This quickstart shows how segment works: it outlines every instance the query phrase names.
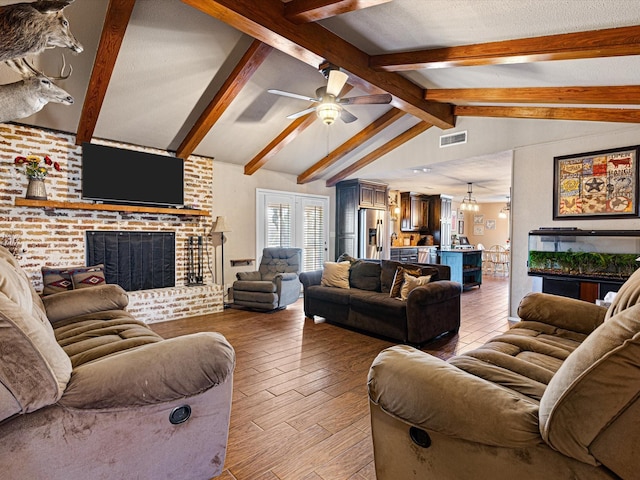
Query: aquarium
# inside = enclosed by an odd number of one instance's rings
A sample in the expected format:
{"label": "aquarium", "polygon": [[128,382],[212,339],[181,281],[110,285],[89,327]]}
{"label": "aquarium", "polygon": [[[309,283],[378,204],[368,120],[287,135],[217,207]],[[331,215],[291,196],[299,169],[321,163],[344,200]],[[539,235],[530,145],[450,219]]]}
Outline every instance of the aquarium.
{"label": "aquarium", "polygon": [[625,281],[640,265],[640,230],[603,230],[551,229],[529,231],[528,275],[537,276],[555,276],[604,281]]}

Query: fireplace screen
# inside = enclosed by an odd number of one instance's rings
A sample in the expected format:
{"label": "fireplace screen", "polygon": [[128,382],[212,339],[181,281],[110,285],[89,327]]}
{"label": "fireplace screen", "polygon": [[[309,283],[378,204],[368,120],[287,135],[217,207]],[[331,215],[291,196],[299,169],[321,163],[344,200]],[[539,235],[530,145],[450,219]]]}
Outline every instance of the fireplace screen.
{"label": "fireplace screen", "polygon": [[105,264],[105,282],[117,284],[127,291],[132,291],[175,286],[175,232],[140,232],[118,231],[86,231],[86,251],[87,265]]}

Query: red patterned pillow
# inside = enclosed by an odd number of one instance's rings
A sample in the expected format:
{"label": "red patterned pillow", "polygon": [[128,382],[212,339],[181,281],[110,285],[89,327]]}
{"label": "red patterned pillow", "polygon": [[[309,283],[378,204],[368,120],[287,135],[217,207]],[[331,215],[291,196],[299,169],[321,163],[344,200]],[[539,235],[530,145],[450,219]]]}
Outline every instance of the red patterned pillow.
{"label": "red patterned pillow", "polygon": [[93,266],[78,268],[70,271],[74,289],[86,288],[100,285],[105,283],[104,266],[103,264]]}
{"label": "red patterned pillow", "polygon": [[48,295],[73,289],[73,284],[70,271],[68,267],[42,267],[41,269],[44,287],[43,290],[43,295]]}

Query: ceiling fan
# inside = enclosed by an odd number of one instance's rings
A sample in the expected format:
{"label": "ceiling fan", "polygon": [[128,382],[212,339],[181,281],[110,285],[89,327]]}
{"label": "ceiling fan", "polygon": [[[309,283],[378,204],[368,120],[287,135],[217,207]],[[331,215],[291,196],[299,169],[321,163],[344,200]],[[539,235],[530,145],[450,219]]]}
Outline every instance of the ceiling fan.
{"label": "ceiling fan", "polygon": [[319,70],[327,79],[327,85],[316,89],[316,98],[303,95],[283,91],[275,89],[269,89],[268,92],[274,94],[312,102],[318,104],[296,113],[287,116],[286,118],[292,120],[303,116],[315,111],[319,118],[327,125],[332,125],[337,118],[341,118],[344,123],[351,123],[358,118],[345,109],[343,105],[387,104],[391,102],[392,98],[391,94],[379,94],[340,98],[339,95],[347,81],[349,75],[339,70],[336,66],[329,64],[323,64]]}

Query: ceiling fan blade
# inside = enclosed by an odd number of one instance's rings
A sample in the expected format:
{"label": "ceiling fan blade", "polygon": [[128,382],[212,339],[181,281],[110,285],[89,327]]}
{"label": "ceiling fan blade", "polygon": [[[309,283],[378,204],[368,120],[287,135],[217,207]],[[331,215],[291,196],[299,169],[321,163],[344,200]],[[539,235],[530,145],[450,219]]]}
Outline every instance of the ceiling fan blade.
{"label": "ceiling fan blade", "polygon": [[296,119],[315,111],[316,107],[315,106],[306,109],[299,112],[288,115],[286,118],[292,120]]}
{"label": "ceiling fan blade", "polygon": [[328,81],[326,89],[327,94],[332,95],[335,97],[338,97],[343,88],[346,83],[348,78],[347,74],[339,70],[331,70],[329,74]]}
{"label": "ceiling fan blade", "polygon": [[274,94],[288,97],[307,101],[316,102],[320,101],[319,99],[294,93],[287,92],[279,90],[273,89],[269,89],[268,92]]}
{"label": "ceiling fan blade", "polygon": [[341,112],[340,118],[341,118],[344,123],[351,123],[357,120],[357,117],[352,114],[343,108]]}
{"label": "ceiling fan blade", "polygon": [[345,98],[340,99],[338,103],[342,105],[351,105],[374,104],[387,104],[391,102],[392,98],[391,94],[378,94],[374,95],[368,95]]}

